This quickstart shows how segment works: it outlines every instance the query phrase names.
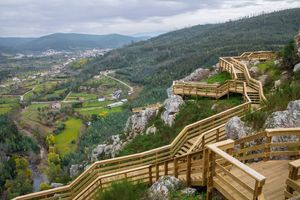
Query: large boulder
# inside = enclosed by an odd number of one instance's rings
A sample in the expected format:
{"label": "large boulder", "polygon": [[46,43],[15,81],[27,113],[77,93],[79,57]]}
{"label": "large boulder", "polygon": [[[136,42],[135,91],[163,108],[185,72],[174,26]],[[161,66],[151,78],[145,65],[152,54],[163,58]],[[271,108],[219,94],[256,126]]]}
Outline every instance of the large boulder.
{"label": "large boulder", "polygon": [[300,127],[300,100],[295,100],[297,101],[293,101],[289,102],[288,107],[287,105],[287,110],[282,111],[278,111],[271,114],[267,119],[265,125],[266,128],[287,128]]}
{"label": "large boulder", "polygon": [[294,73],[300,71],[300,63],[299,63],[295,65],[293,69],[293,71]]}
{"label": "large boulder", "polygon": [[180,188],[182,184],[180,180],[173,176],[162,176],[150,187],[148,191],[148,195],[149,199],[154,200],[168,200],[169,198],[170,192],[172,192],[179,189]]}
{"label": "large boulder", "polygon": [[234,140],[239,139],[251,134],[252,133],[252,129],[245,124],[239,117],[233,117],[226,123],[225,128],[225,132],[227,136],[227,138],[232,139]]}
{"label": "large boulder", "polygon": [[166,110],[162,113],[161,118],[167,125],[172,126],[174,122],[175,116],[180,110],[180,106],[185,103],[184,102],[181,96],[177,95],[172,95],[172,96],[165,100],[164,104],[163,105],[165,109]]}
{"label": "large boulder", "polygon": [[[300,127],[300,100],[296,100],[298,101],[290,101],[287,107],[287,110],[274,112],[268,117],[265,123],[265,127],[268,128],[287,128]],[[299,141],[299,139],[297,136],[289,135],[287,136],[274,136],[273,135],[271,143],[284,142],[292,142]],[[286,148],[279,147],[275,147],[271,149],[274,150],[285,150]]]}
{"label": "large boulder", "polygon": [[141,112],[133,114],[132,116],[128,118],[124,131],[128,136],[128,139],[132,139],[138,135],[139,134],[143,133],[148,125],[148,124],[150,120],[151,119],[156,116],[157,112],[157,109],[147,108],[149,109],[143,110]]}

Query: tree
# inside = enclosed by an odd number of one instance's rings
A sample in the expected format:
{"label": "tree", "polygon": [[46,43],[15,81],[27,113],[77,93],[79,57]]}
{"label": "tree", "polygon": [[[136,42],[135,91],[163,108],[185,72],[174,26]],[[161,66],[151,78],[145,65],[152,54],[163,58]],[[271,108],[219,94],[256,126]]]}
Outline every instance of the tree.
{"label": "tree", "polygon": [[292,71],[295,64],[297,64],[299,62],[299,58],[297,54],[295,42],[294,40],[291,40],[283,49],[281,53],[282,55],[282,63],[284,68],[289,71]]}
{"label": "tree", "polygon": [[31,177],[32,173],[30,169],[29,170],[29,165],[27,160],[23,158],[19,157],[18,157],[14,159],[16,167],[15,172],[16,176],[15,179],[7,180],[5,184],[5,186],[8,192],[8,198],[11,199],[17,196],[23,195],[28,193],[32,192],[33,189]]}

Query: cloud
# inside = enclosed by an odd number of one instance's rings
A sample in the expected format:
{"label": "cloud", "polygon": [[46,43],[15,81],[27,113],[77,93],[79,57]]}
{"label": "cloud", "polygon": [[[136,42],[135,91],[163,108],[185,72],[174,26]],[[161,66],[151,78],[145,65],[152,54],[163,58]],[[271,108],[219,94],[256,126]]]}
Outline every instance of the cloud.
{"label": "cloud", "polygon": [[235,19],[243,16],[248,15],[294,7],[300,7],[300,0],[194,0],[83,0],[49,0],[45,1],[37,0],[0,0],[0,36],[37,36],[57,32],[74,32],[98,34],[116,33],[127,34],[132,34],[144,32],[159,32],[172,30],[198,24],[220,22],[230,19]]}

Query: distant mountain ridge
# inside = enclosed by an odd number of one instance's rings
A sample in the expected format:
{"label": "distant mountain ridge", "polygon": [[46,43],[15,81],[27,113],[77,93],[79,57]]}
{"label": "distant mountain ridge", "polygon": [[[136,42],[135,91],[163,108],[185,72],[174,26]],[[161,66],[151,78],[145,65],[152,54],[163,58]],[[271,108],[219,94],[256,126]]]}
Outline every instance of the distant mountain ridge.
{"label": "distant mountain ridge", "polygon": [[48,35],[37,38],[29,38],[7,37],[0,37],[0,52],[17,52],[44,51],[49,49],[70,51],[71,50],[78,50],[94,48],[116,48],[138,41],[146,39],[145,37],[135,37],[117,34],[99,35],[95,35],[72,33],[56,33]]}

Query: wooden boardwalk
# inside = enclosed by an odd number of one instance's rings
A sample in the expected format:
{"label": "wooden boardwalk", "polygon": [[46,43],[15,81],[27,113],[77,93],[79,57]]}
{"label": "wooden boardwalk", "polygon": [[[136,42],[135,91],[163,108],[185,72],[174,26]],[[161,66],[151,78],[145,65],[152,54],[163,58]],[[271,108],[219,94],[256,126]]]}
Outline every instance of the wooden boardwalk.
{"label": "wooden boardwalk", "polygon": [[[255,199],[259,200],[266,199],[283,199],[284,183],[287,179],[288,161],[263,161],[248,165],[241,163],[253,159],[269,160],[274,156],[299,156],[300,152],[296,147],[300,147],[300,142],[271,143],[273,136],[292,135],[300,136],[300,129],[280,129],[268,130],[236,141],[226,140],[224,126],[227,121],[234,116],[243,116],[250,111],[253,106],[259,107],[261,102],[266,101],[261,83],[250,76],[247,66],[239,61],[255,59],[263,60],[273,58],[275,54],[271,52],[246,52],[240,56],[234,57],[220,57],[220,70],[229,72],[233,79],[221,85],[214,85],[185,82],[173,83],[173,88],[183,95],[196,95],[210,96],[217,99],[230,92],[241,93],[244,97],[244,102],[240,105],[184,127],[171,144],[144,152],[95,162],[76,179],[66,186],[17,197],[16,200],[51,199],[59,198],[65,200],[78,199],[92,199],[95,193],[109,187],[113,182],[125,179],[134,182],[142,181],[150,185],[162,175],[172,175],[181,179],[189,186],[207,186],[207,199],[212,199],[212,190],[216,189],[229,199]],[[296,165],[293,173],[289,172],[289,179],[298,181],[297,173],[300,166]],[[251,147],[247,147],[248,142],[262,138],[265,144],[257,144]],[[294,191],[300,191],[294,183],[290,180],[289,196],[292,196]],[[284,151],[271,152],[271,146],[283,146],[288,150]],[[253,155],[253,151],[260,152]]]}
{"label": "wooden boardwalk", "polygon": [[[284,191],[286,187],[285,183],[288,177],[288,164],[291,160],[272,160],[268,161],[262,161],[254,163],[249,164],[248,166],[256,171],[266,177],[266,182],[263,188],[263,193],[265,197],[266,200],[283,200],[284,198]],[[238,178],[248,184],[253,184],[253,180],[249,179],[241,174],[239,170],[232,169],[232,173],[237,175]]]}

